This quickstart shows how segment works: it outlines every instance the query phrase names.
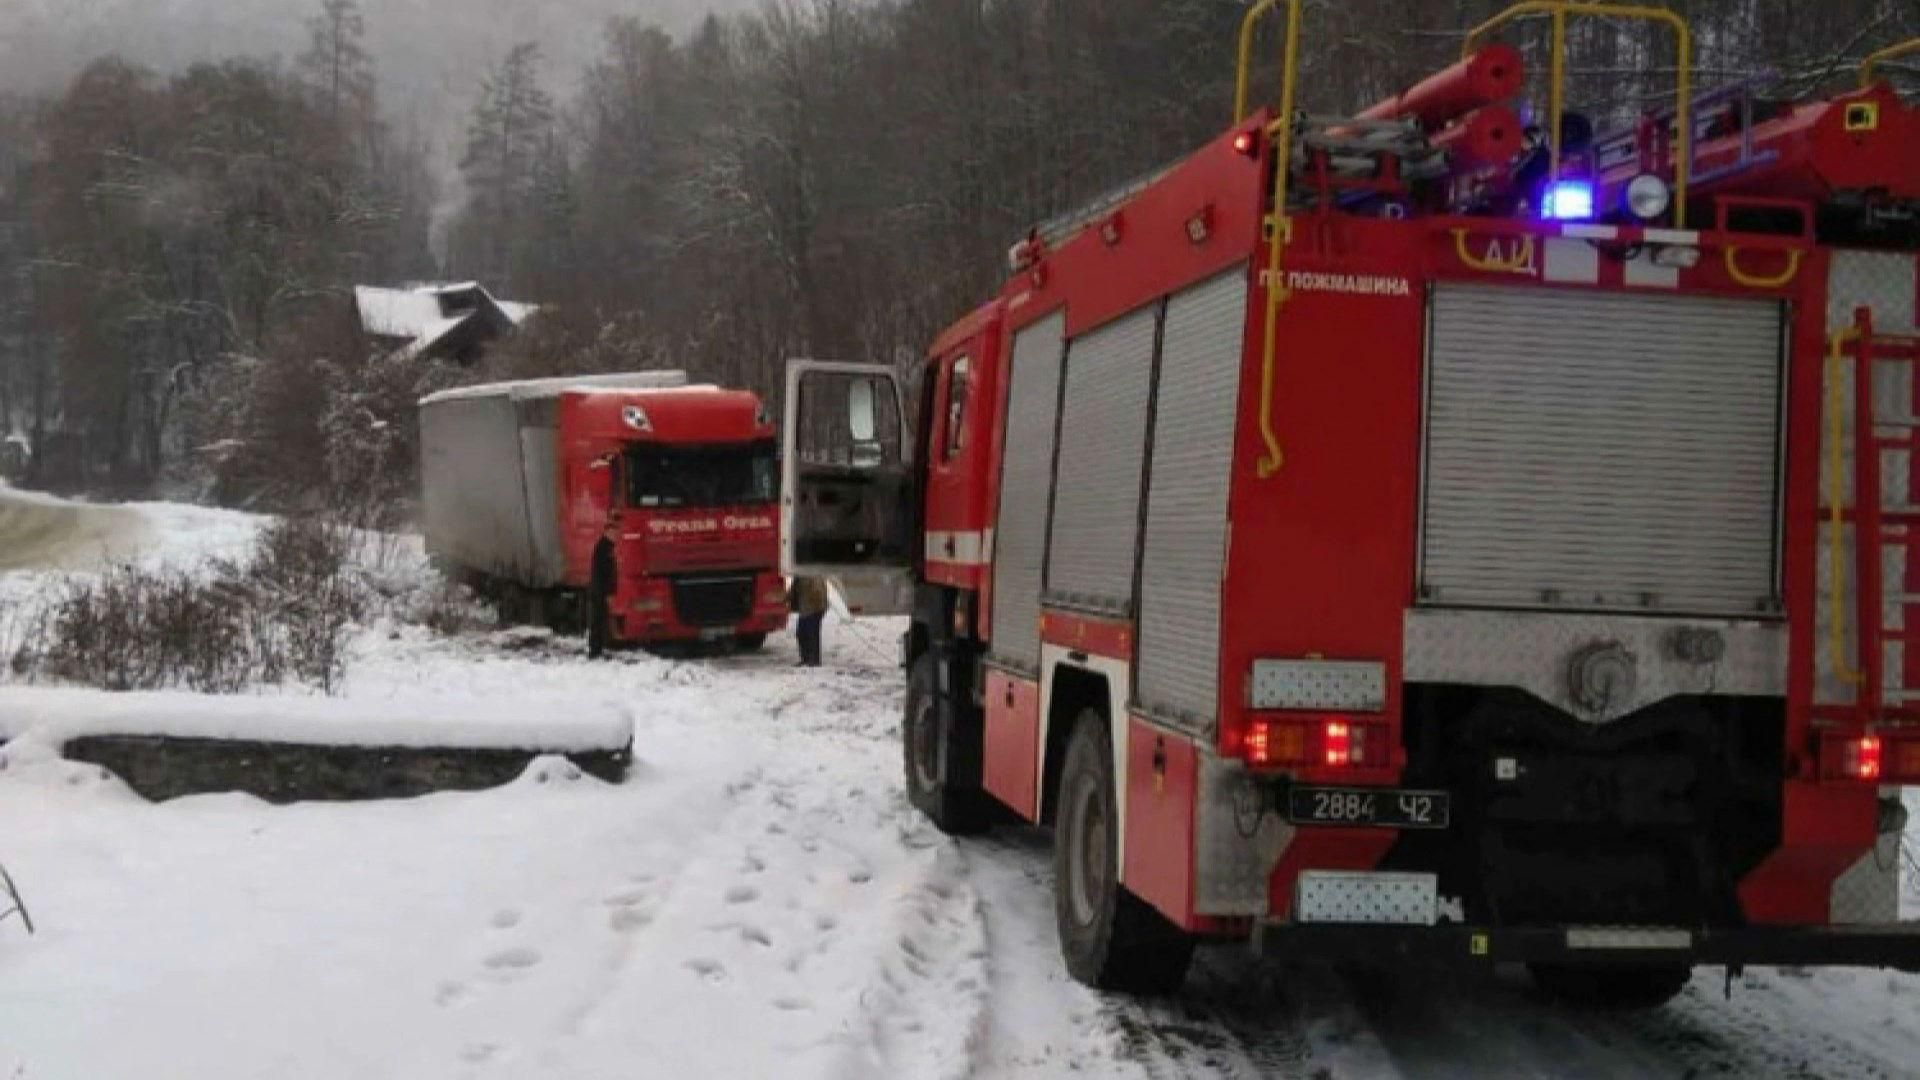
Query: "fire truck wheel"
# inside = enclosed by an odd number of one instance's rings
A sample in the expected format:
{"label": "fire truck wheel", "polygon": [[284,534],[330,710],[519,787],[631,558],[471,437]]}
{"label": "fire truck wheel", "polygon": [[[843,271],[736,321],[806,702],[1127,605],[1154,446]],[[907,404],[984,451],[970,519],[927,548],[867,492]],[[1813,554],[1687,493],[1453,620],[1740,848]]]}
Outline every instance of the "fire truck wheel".
{"label": "fire truck wheel", "polygon": [[735,639],[736,648],[744,652],[751,652],[760,650],[766,643],[768,636],[764,631],[759,633],[738,634]]}
{"label": "fire truck wheel", "polygon": [[910,802],[948,835],[966,835],[985,831],[993,817],[982,792],[954,789],[940,778],[938,766],[941,734],[935,706],[933,658],[924,654],[914,661],[909,678],[903,731],[905,778]]}
{"label": "fire truck wheel", "polygon": [[603,574],[597,564],[588,588],[586,617],[587,625],[586,636],[588,657],[597,659],[605,656],[609,641],[609,630],[608,595],[609,589],[608,574]]}
{"label": "fire truck wheel", "polygon": [[1113,759],[1106,718],[1090,708],[1080,714],[1069,743],[1059,783],[1054,854],[1056,919],[1063,952],[1069,972],[1079,981],[1099,988],[1150,994],[1172,993],[1181,986],[1192,957],[1195,941],[1122,886],[1118,878],[1118,823]]}
{"label": "fire truck wheel", "polygon": [[1669,963],[1608,966],[1551,964],[1531,964],[1529,970],[1537,986],[1554,998],[1579,1007],[1615,1009],[1650,1009],[1664,1005],[1683,990],[1692,977],[1690,965]]}

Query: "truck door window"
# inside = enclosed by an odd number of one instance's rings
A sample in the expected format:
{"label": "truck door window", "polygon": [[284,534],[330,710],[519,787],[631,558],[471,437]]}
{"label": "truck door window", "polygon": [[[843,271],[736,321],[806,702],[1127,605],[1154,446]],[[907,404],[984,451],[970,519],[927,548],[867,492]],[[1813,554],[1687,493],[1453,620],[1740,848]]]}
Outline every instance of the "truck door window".
{"label": "truck door window", "polygon": [[953,360],[949,374],[945,423],[945,435],[942,458],[949,462],[959,455],[964,448],[964,423],[970,387],[970,357],[964,354]]}
{"label": "truck door window", "polygon": [[[863,470],[879,469],[898,465],[903,461],[898,410],[890,385],[881,380],[837,378],[822,378],[803,383],[799,427],[794,445],[802,463],[843,466]],[[868,394],[873,412],[872,432],[856,432],[849,420],[852,400]],[[868,385],[860,396],[852,392],[855,383]]]}
{"label": "truck door window", "polygon": [[751,443],[698,446],[672,446],[648,443],[629,444],[624,461],[629,504],[636,507],[701,507],[769,503],[775,499],[778,473],[773,441],[769,440]]}

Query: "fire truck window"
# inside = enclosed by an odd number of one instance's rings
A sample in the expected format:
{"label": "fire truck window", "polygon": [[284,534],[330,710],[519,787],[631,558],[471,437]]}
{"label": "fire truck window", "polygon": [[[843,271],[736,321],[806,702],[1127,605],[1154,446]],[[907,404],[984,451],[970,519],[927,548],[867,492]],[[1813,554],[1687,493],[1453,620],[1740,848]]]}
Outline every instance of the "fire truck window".
{"label": "fire truck window", "polygon": [[773,441],[747,444],[687,447],[637,444],[626,449],[625,471],[630,505],[637,507],[700,507],[766,503],[775,500],[778,471]]}
{"label": "fire truck window", "polygon": [[[870,469],[899,465],[902,460],[898,408],[891,385],[885,381],[832,374],[810,376],[802,385],[796,451],[802,463]],[[871,399],[872,431],[858,438],[850,422],[855,384],[867,387],[863,393]]]}
{"label": "fire truck window", "polygon": [[970,357],[963,355],[954,360],[950,370],[945,424],[944,459],[950,461],[959,455],[964,448],[964,422],[970,386]]}

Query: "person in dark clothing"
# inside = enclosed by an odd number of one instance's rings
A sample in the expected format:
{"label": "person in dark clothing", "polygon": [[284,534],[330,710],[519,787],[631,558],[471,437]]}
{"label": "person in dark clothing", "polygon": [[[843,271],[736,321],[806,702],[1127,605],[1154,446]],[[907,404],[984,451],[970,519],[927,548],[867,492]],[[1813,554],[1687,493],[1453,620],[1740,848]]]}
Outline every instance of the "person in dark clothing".
{"label": "person in dark clothing", "polygon": [[789,592],[790,609],[797,615],[796,634],[800,655],[800,666],[821,667],[822,638],[822,623],[829,605],[827,585],[821,578],[795,577]]}

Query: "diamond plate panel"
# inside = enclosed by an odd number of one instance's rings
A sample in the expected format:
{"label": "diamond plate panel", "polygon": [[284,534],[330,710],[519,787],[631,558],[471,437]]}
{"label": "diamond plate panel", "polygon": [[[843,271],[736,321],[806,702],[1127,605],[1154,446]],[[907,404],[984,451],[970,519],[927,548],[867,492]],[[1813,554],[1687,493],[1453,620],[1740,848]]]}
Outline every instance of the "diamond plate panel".
{"label": "diamond plate panel", "polygon": [[[1828,334],[1853,324],[1856,307],[1870,307],[1877,332],[1914,333],[1916,260],[1912,254],[1839,250],[1833,257],[1829,274],[1826,325]],[[1829,431],[1823,419],[1820,480],[1822,506],[1854,504],[1854,362],[1850,357],[1835,365],[1823,365],[1824,392],[1838,396],[1842,414],[1840,489],[1835,491],[1827,463]],[[1823,516],[1818,535],[1816,623],[1822,639],[1815,653],[1816,673],[1815,700],[1822,703],[1847,703],[1854,699],[1853,686],[1837,677],[1826,637],[1836,602],[1832,568],[1832,531]],[[1903,362],[1876,363],[1873,376],[1880,421],[1920,414],[1913,384],[1913,366]],[[1883,626],[1905,629],[1905,609],[1897,597],[1907,591],[1907,545],[1896,534],[1883,549]],[[1844,658],[1849,668],[1859,668],[1853,606],[1855,590],[1851,525],[1841,526],[1841,563],[1845,577],[1838,600],[1844,633]],[[1898,450],[1881,456],[1881,500],[1885,506],[1913,506],[1911,454]],[[1896,690],[1905,683],[1905,646],[1889,640],[1883,661],[1884,687]],[[1902,435],[1906,429],[1886,428],[1881,434]]]}
{"label": "diamond plate panel", "polygon": [[[1783,624],[1768,622],[1671,619],[1608,615],[1413,609],[1406,613],[1404,680],[1520,688],[1569,713],[1596,722],[1609,721],[1677,694],[1784,695],[1787,634]],[[1630,691],[1597,712],[1584,711],[1571,699],[1568,665],[1577,652],[1602,643],[1617,643],[1633,658],[1635,674]],[[1725,650],[1719,661],[1697,664],[1674,655],[1675,632],[1681,630],[1706,630],[1719,635]]]}
{"label": "diamond plate panel", "polygon": [[1200,755],[1195,830],[1195,911],[1201,914],[1219,916],[1265,916],[1269,910],[1268,886],[1272,870],[1296,830],[1271,809],[1271,802],[1242,767],[1205,752]]}
{"label": "diamond plate panel", "polygon": [[1854,308],[1864,305],[1872,308],[1876,332],[1916,334],[1916,257],[1911,253],[1852,251],[1836,251],[1833,256],[1830,269],[1827,323],[1829,332],[1852,325]]}
{"label": "diamond plate panel", "polygon": [[1346,661],[1264,659],[1253,662],[1250,695],[1250,707],[1257,709],[1338,709],[1362,711],[1378,711],[1384,707],[1386,692],[1385,664],[1378,661]]}
{"label": "diamond plate panel", "polygon": [[1891,923],[1899,920],[1899,895],[1902,859],[1900,833],[1890,833],[1881,836],[1876,846],[1833,882],[1830,898],[1830,918],[1833,923]]}
{"label": "diamond plate panel", "polygon": [[1438,920],[1437,876],[1421,873],[1355,871],[1303,871],[1296,882],[1295,920],[1305,923],[1432,925]]}

